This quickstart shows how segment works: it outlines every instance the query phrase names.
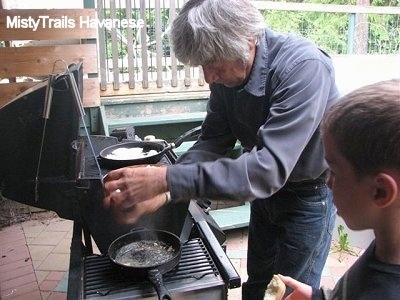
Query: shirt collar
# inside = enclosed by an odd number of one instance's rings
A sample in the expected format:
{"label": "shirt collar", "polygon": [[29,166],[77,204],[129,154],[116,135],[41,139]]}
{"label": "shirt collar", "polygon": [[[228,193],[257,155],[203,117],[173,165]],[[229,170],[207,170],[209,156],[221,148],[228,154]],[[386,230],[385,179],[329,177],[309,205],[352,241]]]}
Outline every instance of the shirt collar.
{"label": "shirt collar", "polygon": [[268,51],[266,42],[264,34],[258,38],[258,42],[256,46],[256,51],[252,69],[250,74],[249,79],[243,88],[245,90],[249,93],[257,97],[265,96],[265,90],[267,75],[268,67],[267,69],[268,59]]}

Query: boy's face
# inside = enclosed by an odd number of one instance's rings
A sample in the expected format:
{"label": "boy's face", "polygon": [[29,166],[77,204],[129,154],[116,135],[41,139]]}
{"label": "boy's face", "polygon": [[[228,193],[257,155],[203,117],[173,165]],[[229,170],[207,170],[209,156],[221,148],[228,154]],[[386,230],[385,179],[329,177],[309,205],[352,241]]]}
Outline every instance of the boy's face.
{"label": "boy's face", "polygon": [[325,149],[325,157],[329,165],[331,171],[327,183],[332,190],[333,194],[333,200],[337,208],[338,213],[344,220],[347,226],[353,230],[361,230],[370,228],[370,222],[373,211],[374,189],[372,183],[372,176],[357,177],[354,171],[352,164],[339,152],[333,139],[327,131],[323,136],[323,142]]}

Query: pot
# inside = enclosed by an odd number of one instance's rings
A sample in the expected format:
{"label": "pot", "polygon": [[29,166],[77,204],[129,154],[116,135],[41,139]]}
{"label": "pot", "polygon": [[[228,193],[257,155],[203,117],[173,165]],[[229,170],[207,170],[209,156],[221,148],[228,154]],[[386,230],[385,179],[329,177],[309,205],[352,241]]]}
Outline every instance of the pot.
{"label": "pot", "polygon": [[157,293],[159,299],[172,299],[170,293],[164,285],[162,274],[171,270],[178,264],[181,257],[182,246],[179,238],[171,232],[161,230],[137,229],[119,237],[111,243],[108,249],[108,255],[113,264],[122,271],[124,275],[129,276],[135,279],[146,279],[151,282]]}
{"label": "pot", "polygon": [[[201,125],[186,132],[179,137],[172,143],[168,144],[152,141],[134,141],[122,143],[105,148],[101,150],[98,159],[101,166],[107,169],[116,169],[128,166],[142,164],[154,164],[160,161],[164,153],[180,146],[183,142],[192,137],[199,135],[201,131]],[[133,158],[126,156],[119,160],[117,155],[113,155],[119,150],[125,151],[134,150],[139,150],[137,157]]]}

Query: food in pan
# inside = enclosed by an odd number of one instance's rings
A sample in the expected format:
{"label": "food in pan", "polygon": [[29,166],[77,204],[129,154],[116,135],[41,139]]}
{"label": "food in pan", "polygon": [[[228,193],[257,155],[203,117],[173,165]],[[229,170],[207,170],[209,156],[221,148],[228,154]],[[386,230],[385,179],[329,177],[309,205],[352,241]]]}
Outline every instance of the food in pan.
{"label": "food in pan", "polygon": [[110,153],[106,155],[107,160],[108,159],[119,160],[127,160],[144,158],[150,156],[156,155],[158,152],[155,150],[144,151],[144,149],[140,147],[136,147],[128,148],[122,147],[114,150]]}
{"label": "food in pan", "polygon": [[130,243],[120,248],[116,254],[115,259],[116,262],[125,266],[139,267],[143,267],[156,266],[166,262],[173,258],[176,254],[176,250],[172,246],[160,241],[143,240]]}
{"label": "food in pan", "polygon": [[265,293],[264,300],[282,300],[286,289],[286,287],[284,283],[280,278],[278,275],[273,275],[273,277],[267,286],[267,289]]}

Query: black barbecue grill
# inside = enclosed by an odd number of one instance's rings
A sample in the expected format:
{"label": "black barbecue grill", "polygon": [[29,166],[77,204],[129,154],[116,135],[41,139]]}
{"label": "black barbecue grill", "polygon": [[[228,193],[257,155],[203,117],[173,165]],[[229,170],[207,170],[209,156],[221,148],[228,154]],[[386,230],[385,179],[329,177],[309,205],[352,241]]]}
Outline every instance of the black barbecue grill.
{"label": "black barbecue grill", "polygon": [[[164,283],[174,298],[189,299],[193,298],[200,299],[222,299],[226,298],[226,290],[225,283],[212,259],[206,247],[200,238],[193,238],[184,244],[182,251],[182,256],[177,267],[171,271],[163,275]],[[83,270],[81,296],[83,299],[107,297],[117,299],[142,299],[146,297],[154,297],[154,291],[152,285],[146,282],[135,282],[134,280],[121,275],[111,264],[108,258],[103,256],[86,256],[83,261]]]}
{"label": "black barbecue grill", "polygon": [[[108,247],[113,240],[135,228],[162,229],[173,233],[180,237],[182,244],[182,256],[177,266],[163,276],[165,285],[174,299],[227,299],[228,289],[236,288],[241,285],[241,279],[223,250],[225,235],[205,209],[204,202],[192,200],[177,204],[170,204],[151,214],[147,215],[134,225],[122,225],[117,223],[111,213],[103,208],[102,177],[109,171],[99,167],[98,156],[101,149],[126,141],[116,137],[100,135],[88,135],[81,103],[78,103],[70,80],[74,77],[78,91],[82,96],[82,65],[71,65],[65,74],[59,74],[52,79],[53,97],[48,118],[44,118],[48,82],[40,83],[0,109],[0,138],[3,142],[0,151],[0,189],[2,196],[29,205],[55,211],[60,217],[74,221],[70,260],[68,284],[68,299],[87,299],[92,298],[115,299],[133,299],[156,298],[156,293],[150,283],[145,281],[138,281],[123,274],[112,265],[106,254]],[[174,164],[177,158],[173,150],[168,150],[159,162],[166,164]],[[102,254],[93,254],[92,238],[94,241]],[[130,139],[138,139],[138,137],[127,134]]]}

